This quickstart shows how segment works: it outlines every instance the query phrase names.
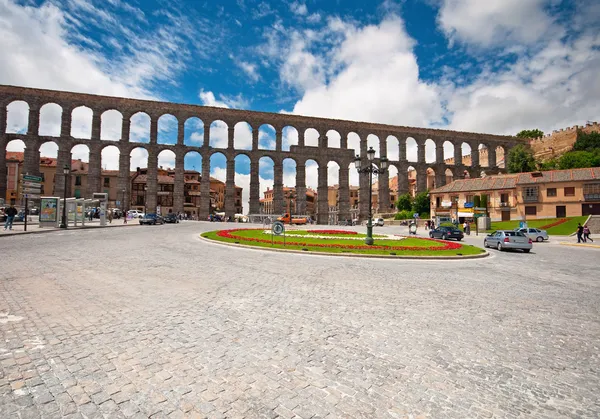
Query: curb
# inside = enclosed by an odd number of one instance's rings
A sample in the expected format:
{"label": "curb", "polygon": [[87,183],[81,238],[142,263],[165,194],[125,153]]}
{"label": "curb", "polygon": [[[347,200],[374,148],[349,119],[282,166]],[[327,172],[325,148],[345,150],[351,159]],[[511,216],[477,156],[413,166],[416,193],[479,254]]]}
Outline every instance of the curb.
{"label": "curb", "polygon": [[597,245],[584,243],[577,243],[563,242],[559,242],[559,244],[567,246],[581,247],[596,248],[600,248],[600,244]]}
{"label": "curb", "polygon": [[282,252],[323,256],[330,256],[354,258],[368,258],[391,259],[396,259],[437,260],[455,260],[478,259],[490,256],[490,253],[484,249],[484,253],[475,255],[457,256],[405,256],[383,255],[355,254],[333,253],[310,251],[306,251],[287,249],[281,249],[261,247],[232,243],[222,242],[211,239],[208,239],[199,235],[200,239],[206,242],[227,247],[236,247],[260,251],[262,250],[272,252]]}
{"label": "curb", "polygon": [[35,234],[40,234],[58,232],[71,231],[75,231],[91,229],[117,228],[120,227],[133,227],[138,225],[136,224],[128,224],[126,225],[123,224],[119,225],[109,225],[101,227],[102,226],[90,226],[74,227],[67,229],[54,228],[50,229],[40,229],[31,231],[21,232],[0,232],[0,239],[4,237],[10,237],[26,235]]}

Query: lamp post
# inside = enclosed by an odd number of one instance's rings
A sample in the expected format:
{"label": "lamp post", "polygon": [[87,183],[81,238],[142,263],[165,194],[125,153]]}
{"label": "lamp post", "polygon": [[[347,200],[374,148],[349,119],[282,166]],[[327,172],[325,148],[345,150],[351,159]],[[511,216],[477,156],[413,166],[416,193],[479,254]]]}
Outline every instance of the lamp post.
{"label": "lamp post", "polygon": [[384,157],[380,159],[380,168],[373,167],[372,162],[375,156],[375,151],[371,146],[367,152],[368,163],[367,167],[361,168],[361,158],[357,155],[354,161],[358,174],[368,174],[369,178],[369,208],[367,226],[367,236],[364,242],[368,245],[373,245],[374,241],[372,235],[372,231],[373,227],[372,222],[372,180],[373,174],[383,174],[387,169],[388,163],[388,159]]}
{"label": "lamp post", "polygon": [[291,203],[293,199],[296,199],[296,194],[295,192],[290,190],[285,194],[285,198],[287,201],[287,211],[290,216],[292,215],[291,210]]}
{"label": "lamp post", "polygon": [[66,208],[67,188],[67,184],[68,176],[70,172],[70,167],[66,164],[63,169],[64,179],[64,188],[63,201],[62,216],[61,223],[59,227],[62,228],[67,229],[67,221]]}
{"label": "lamp post", "polygon": [[125,199],[126,189],[122,189],[122,201],[121,210],[124,214],[125,206]]}
{"label": "lamp post", "polygon": [[144,217],[146,214],[147,209],[146,204],[147,187],[147,186],[148,185],[144,185]]}

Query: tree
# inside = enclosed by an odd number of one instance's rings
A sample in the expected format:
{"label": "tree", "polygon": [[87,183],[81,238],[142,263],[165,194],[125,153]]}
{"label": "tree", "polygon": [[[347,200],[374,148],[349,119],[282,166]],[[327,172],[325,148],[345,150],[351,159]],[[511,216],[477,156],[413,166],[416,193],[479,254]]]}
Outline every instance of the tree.
{"label": "tree", "polygon": [[559,163],[559,168],[562,169],[585,168],[592,167],[596,167],[600,165],[600,152],[582,151],[572,151],[565,154],[560,158]]}
{"label": "tree", "polygon": [[473,201],[474,207],[480,207],[481,205],[481,199],[479,195],[475,195],[473,198]]}
{"label": "tree", "polygon": [[600,132],[595,132],[585,133],[578,129],[577,139],[573,147],[573,151],[588,151],[592,152],[600,149]]}
{"label": "tree", "polygon": [[532,129],[534,130],[523,130],[519,132],[516,136],[520,138],[539,138],[543,136],[544,134],[541,130],[537,129]]}
{"label": "tree", "polygon": [[559,160],[555,158],[542,162],[538,162],[537,164],[538,166],[538,170],[543,171],[554,170],[558,169],[559,165]]}
{"label": "tree", "polygon": [[511,149],[508,154],[506,167],[509,173],[513,173],[530,172],[536,170],[536,165],[534,157],[532,152],[529,148],[522,144],[519,144]]}
{"label": "tree", "polygon": [[405,193],[405,194],[399,196],[396,202],[396,206],[399,211],[410,211],[412,207],[412,197],[409,193]]}
{"label": "tree", "polygon": [[480,200],[480,207],[485,208],[487,208],[488,200],[488,195],[481,195]]}
{"label": "tree", "polygon": [[428,191],[424,191],[417,194],[414,199],[412,203],[412,209],[414,213],[430,213],[430,200],[428,195]]}

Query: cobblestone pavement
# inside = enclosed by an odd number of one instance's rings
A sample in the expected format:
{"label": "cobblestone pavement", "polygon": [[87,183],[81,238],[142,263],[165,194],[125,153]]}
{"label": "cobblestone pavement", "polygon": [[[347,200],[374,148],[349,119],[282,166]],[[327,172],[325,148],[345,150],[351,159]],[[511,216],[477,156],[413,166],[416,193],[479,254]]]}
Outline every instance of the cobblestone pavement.
{"label": "cobblestone pavement", "polygon": [[402,261],[289,254],[225,247],[198,240],[200,231],[233,225],[189,222],[180,224],[129,229],[96,229],[11,237],[0,240],[1,267],[0,296],[0,418],[131,418],[225,417],[270,418],[429,418],[600,417],[600,276],[598,272],[600,250],[536,243],[532,254],[491,252],[491,257],[468,261]]}

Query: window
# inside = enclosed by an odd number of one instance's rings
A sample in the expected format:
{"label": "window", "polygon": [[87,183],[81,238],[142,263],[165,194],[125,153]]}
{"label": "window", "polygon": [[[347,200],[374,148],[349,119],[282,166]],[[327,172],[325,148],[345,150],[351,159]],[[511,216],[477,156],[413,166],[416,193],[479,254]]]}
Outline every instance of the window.
{"label": "window", "polygon": [[574,196],[575,194],[575,188],[573,187],[565,187],[564,190],[564,196]]}
{"label": "window", "polygon": [[536,215],[537,213],[537,207],[535,206],[526,206],[525,209],[525,214],[528,215]]}
{"label": "window", "polygon": [[105,177],[104,180],[104,187],[110,187],[110,179],[109,177]]}
{"label": "window", "polygon": [[474,196],[472,195],[466,195],[466,201],[464,202],[469,203],[473,203],[474,201]]}
{"label": "window", "polygon": [[77,186],[81,186],[81,176],[79,175],[78,174],[75,178],[75,185]]}
{"label": "window", "polygon": [[600,183],[597,183],[593,184],[584,184],[583,191],[585,200],[600,200]]}
{"label": "window", "polygon": [[557,189],[555,188],[547,188],[547,197],[556,197],[557,195]]}
{"label": "window", "polygon": [[75,198],[81,198],[81,193],[80,189],[75,189],[74,194]]}
{"label": "window", "polygon": [[528,201],[530,202],[539,200],[538,199],[538,188],[536,187],[527,187],[523,189],[523,193],[524,201]]}

